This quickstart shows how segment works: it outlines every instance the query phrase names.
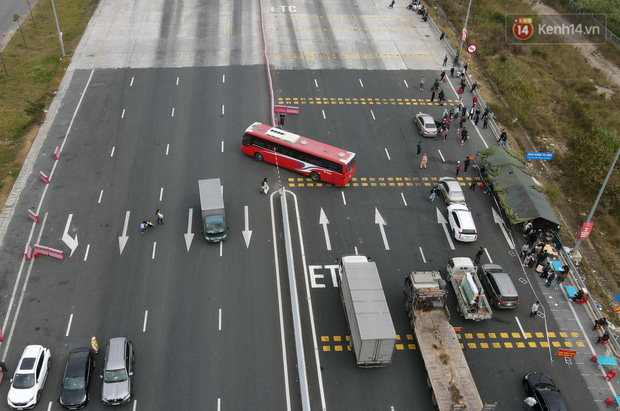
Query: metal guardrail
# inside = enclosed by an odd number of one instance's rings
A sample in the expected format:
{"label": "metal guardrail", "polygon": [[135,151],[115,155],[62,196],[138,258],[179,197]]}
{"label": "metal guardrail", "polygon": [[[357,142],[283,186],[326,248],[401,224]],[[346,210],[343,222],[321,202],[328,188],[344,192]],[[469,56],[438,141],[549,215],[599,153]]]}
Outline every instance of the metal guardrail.
{"label": "metal guardrail", "polygon": [[[591,14],[589,11],[585,10],[580,6],[572,0],[567,0],[567,6],[572,12],[580,14]],[[620,49],[620,38],[611,31],[605,27],[606,37],[607,41],[611,43]],[[591,17],[596,21],[602,26],[605,25],[593,16]]]}

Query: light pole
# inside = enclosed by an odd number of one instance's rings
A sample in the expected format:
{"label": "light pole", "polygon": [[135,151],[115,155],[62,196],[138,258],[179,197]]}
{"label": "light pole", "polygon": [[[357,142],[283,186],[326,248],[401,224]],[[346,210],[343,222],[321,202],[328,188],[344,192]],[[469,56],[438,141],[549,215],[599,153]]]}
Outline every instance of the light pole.
{"label": "light pole", "polygon": [[60,42],[62,54],[62,58],[66,57],[65,56],[65,52],[63,43],[62,38],[62,33],[60,30],[58,20],[54,3],[54,0],[50,0],[52,5],[54,15],[58,34],[58,37]]}
{"label": "light pole", "polygon": [[[604,181],[595,201],[587,218],[586,223],[591,221],[593,215],[606,186],[613,170],[614,170],[615,166],[620,155],[620,148],[619,148],[614,159],[612,164]],[[581,240],[577,240],[573,249],[572,254],[575,255],[580,245]]]}
{"label": "light pole", "polygon": [[[469,17],[472,0],[469,0],[469,1],[466,18],[464,26],[463,31],[466,32],[468,19]],[[465,40],[461,41],[459,51],[459,56],[461,55],[464,41]]]}

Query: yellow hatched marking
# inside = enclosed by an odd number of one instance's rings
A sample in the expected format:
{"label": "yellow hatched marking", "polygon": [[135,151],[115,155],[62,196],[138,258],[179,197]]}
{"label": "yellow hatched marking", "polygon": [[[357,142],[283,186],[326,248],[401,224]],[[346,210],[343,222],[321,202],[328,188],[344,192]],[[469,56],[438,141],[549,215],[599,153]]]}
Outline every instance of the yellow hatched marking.
{"label": "yellow hatched marking", "polygon": [[395,344],[397,350],[404,350],[404,345],[402,344]]}
{"label": "yellow hatched marking", "polygon": [[458,339],[460,340],[462,338],[460,333],[458,333],[456,334]]}
{"label": "yellow hatched marking", "polygon": [[343,351],[343,349],[342,345],[336,345],[335,347],[334,345],[334,350],[339,352]]}
{"label": "yellow hatched marking", "polygon": [[550,338],[556,338],[555,332],[548,332],[549,339]]}
{"label": "yellow hatched marking", "polygon": [[568,338],[568,334],[565,332],[561,332],[559,333],[562,338]]}
{"label": "yellow hatched marking", "polygon": [[460,344],[462,349],[466,348],[465,347],[463,343]]}
{"label": "yellow hatched marking", "polygon": [[477,348],[476,343],[468,343],[468,348],[473,349]]}
{"label": "yellow hatched marking", "polygon": [[545,341],[543,341],[539,343],[542,348],[548,348],[549,346],[547,342]]}
{"label": "yellow hatched marking", "polygon": [[504,342],[505,349],[506,348],[513,348],[513,344],[510,342]]}
{"label": "yellow hatched marking", "polygon": [[584,342],[580,341],[577,341],[576,343],[577,347],[583,347],[581,348],[585,347],[585,346]]}
{"label": "yellow hatched marking", "polygon": [[503,332],[501,333],[500,334],[501,338],[509,338],[508,333]]}
{"label": "yellow hatched marking", "polygon": [[496,337],[497,339],[496,334],[496,333],[488,333],[489,338],[495,339]]}
{"label": "yellow hatched marking", "polygon": [[526,345],[522,342],[516,342],[516,346],[519,348],[524,348],[525,346]]}
{"label": "yellow hatched marking", "polygon": [[535,335],[538,338],[544,338],[544,333],[540,332],[536,332]]}
{"label": "yellow hatched marking", "polygon": [[351,346],[349,345],[347,345],[347,351],[351,351]]}
{"label": "yellow hatched marking", "polygon": [[489,348],[489,344],[487,343],[480,343],[480,347],[484,349],[485,349]]}
{"label": "yellow hatched marking", "polygon": [[321,336],[321,341],[324,342],[329,342],[330,337],[328,336]]}
{"label": "yellow hatched marking", "polygon": [[484,333],[478,333],[476,334],[477,338],[481,339],[485,339],[486,337]]}
{"label": "yellow hatched marking", "polygon": [[399,342],[401,340],[401,336],[398,334],[397,333],[396,338]]}
{"label": "yellow hatched marking", "polygon": [[530,332],[526,332],[525,335],[525,336],[527,339],[531,339],[532,338],[532,334]]}
{"label": "yellow hatched marking", "polygon": [[571,332],[571,336],[574,338],[578,338],[580,336],[578,332]]}
{"label": "yellow hatched marking", "polygon": [[345,337],[346,341],[350,341],[350,335],[348,335]]}
{"label": "yellow hatched marking", "polygon": [[531,341],[529,342],[528,343],[529,347],[532,348],[536,348],[537,346],[536,342]]}
{"label": "yellow hatched marking", "polygon": [[493,348],[501,348],[501,344],[497,342],[493,342],[492,344]]}
{"label": "yellow hatched marking", "polygon": [[553,347],[560,348],[558,347],[562,347],[561,346],[560,342],[554,341],[552,341],[552,342]]}
{"label": "yellow hatched marking", "polygon": [[565,346],[570,348],[573,347],[573,343],[569,341],[566,341],[564,342]]}
{"label": "yellow hatched marking", "polygon": [[406,336],[407,340],[413,340],[413,335],[411,334],[407,334]]}
{"label": "yellow hatched marking", "polygon": [[417,348],[416,347],[415,344],[408,344],[408,348],[409,350],[413,350]]}
{"label": "yellow hatched marking", "polygon": [[521,338],[521,334],[518,333],[518,332],[514,332],[510,334],[513,336],[511,337],[516,339]]}
{"label": "yellow hatched marking", "polygon": [[342,341],[341,336],[334,336],[333,338],[334,342],[340,342]]}
{"label": "yellow hatched marking", "polygon": [[329,346],[323,346],[323,350],[324,352],[328,352],[331,351],[331,347]]}

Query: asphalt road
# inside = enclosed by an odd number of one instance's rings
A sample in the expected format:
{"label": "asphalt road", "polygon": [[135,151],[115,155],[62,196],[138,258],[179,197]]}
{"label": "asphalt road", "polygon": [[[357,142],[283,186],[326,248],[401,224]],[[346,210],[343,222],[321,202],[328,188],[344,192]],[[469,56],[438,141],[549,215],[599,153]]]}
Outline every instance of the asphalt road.
{"label": "asphalt road", "polygon": [[[389,10],[382,4],[313,2],[263,9],[276,103],[300,106],[300,116],[287,116],[286,129],[357,153],[357,172],[349,187],[323,186],[292,172],[254,161],[239,150],[243,130],[254,121],[270,122],[267,72],[263,64],[258,5],[214,4],[166,2],[154,5],[142,0],[129,9],[117,3],[103,2],[84,36],[39,143],[34,149],[32,171],[13,209],[4,211],[11,219],[1,245],[0,308],[4,318],[2,356],[13,371],[26,344],[44,344],[51,349],[54,363],[39,408],[55,403],[67,353],[96,335],[102,348],[110,337],[125,336],[133,340],[136,352],[134,410],[300,409],[303,399],[296,345],[302,342],[311,409],[362,410],[433,409],[424,368],[403,308],[402,281],[410,270],[443,269],[450,257],[474,255],[480,245],[487,250],[482,262],[494,261],[512,273],[523,303],[514,311],[495,311],[493,319],[479,323],[465,322],[455,311],[454,296],[449,302],[453,325],[460,328],[464,351],[484,402],[498,402],[498,410],[518,409],[524,397],[520,380],[533,369],[552,374],[572,409],[591,409],[593,401],[579,372],[558,360],[550,362],[551,351],[543,346],[546,330],[555,333],[550,342],[578,345],[583,336],[564,336],[553,318],[528,318],[530,305],[538,298],[493,216],[494,198],[480,190],[465,193],[480,235],[476,243],[450,243],[436,217],[447,212],[440,198],[431,204],[427,195],[436,178],[455,175],[455,164],[495,141],[489,133],[470,128],[471,138],[462,147],[453,127],[447,141],[420,138],[411,118],[420,110],[439,118],[444,109],[429,101],[431,92],[418,90],[419,78],[425,76],[427,89],[438,75],[444,52],[428,27],[404,9]],[[333,278],[335,259],[356,252],[376,260],[400,342],[391,365],[382,369],[358,369],[346,345],[347,326]],[[197,180],[214,177],[222,179],[229,231],[228,239],[220,244],[207,244],[202,237]],[[293,316],[278,187],[279,179],[287,191],[296,284],[303,340],[294,338]],[[62,249],[68,257],[63,261],[44,257],[24,263],[22,255],[26,242]],[[139,222],[154,219],[155,209],[163,210],[165,223],[140,235]],[[92,382],[90,409],[102,409],[99,377]],[[429,168],[420,169],[415,145],[421,140]],[[268,197],[259,193],[260,181],[267,176],[273,189]],[[42,222],[34,225],[25,215],[28,208],[38,213]],[[319,219],[322,209],[329,220],[327,241]],[[459,174],[466,188],[476,169]],[[385,240],[375,220],[378,212],[385,221]],[[48,187],[38,177],[39,170],[52,177]],[[455,100],[454,86],[444,85],[449,100]],[[52,158],[56,146],[63,147],[60,161]],[[100,375],[103,361],[99,353],[95,375]],[[187,232],[194,234],[188,251],[185,239]],[[0,386],[0,396],[9,391],[6,382]],[[252,230],[248,246],[242,233]],[[515,231],[518,248],[523,241]]]}
{"label": "asphalt road", "polygon": [[18,29],[18,23],[14,20],[14,16],[18,14],[20,22],[24,19],[28,17],[30,10],[30,6],[34,7],[36,0],[6,0],[0,3],[0,49],[3,49],[11,37]]}

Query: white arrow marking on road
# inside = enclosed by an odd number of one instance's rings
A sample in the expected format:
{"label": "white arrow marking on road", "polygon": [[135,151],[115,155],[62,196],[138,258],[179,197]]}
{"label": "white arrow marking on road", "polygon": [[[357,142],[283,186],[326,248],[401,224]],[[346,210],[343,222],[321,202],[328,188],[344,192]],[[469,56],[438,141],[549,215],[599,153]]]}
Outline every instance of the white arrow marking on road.
{"label": "white arrow marking on road", "polygon": [[386,250],[390,250],[388,242],[386,236],[384,226],[387,224],[383,218],[380,214],[377,208],[375,208],[375,224],[378,224],[382,237],[384,244]]}
{"label": "white arrow marking on road", "polygon": [[188,218],[187,231],[184,235],[187,251],[189,252],[194,235],[191,231],[192,226],[193,208],[190,208],[189,211]]}
{"label": "white arrow marking on road", "polygon": [[63,233],[62,240],[71,250],[70,257],[78,246],[78,238],[76,233],[75,238],[72,238],[68,233],[72,219],[73,214],[69,214],[67,222]]}
{"label": "white arrow marking on road", "polygon": [[119,243],[120,253],[121,255],[123,251],[126,244],[128,240],[127,231],[130,214],[130,211],[126,211],[126,215],[123,230],[122,236],[119,237]]}
{"label": "white arrow marking on road", "polygon": [[514,250],[515,246],[507,231],[502,217],[496,211],[493,207],[492,209],[493,217],[494,218],[494,222],[499,225],[506,240],[510,248]]}
{"label": "white arrow marking on road", "polygon": [[436,208],[437,214],[437,222],[443,226],[443,229],[445,234],[447,238],[451,249],[455,251],[454,245],[452,241],[451,235],[448,230],[447,226],[448,222],[438,208]]}
{"label": "white arrow marking on road", "polygon": [[249,222],[248,205],[244,206],[245,227],[245,228],[243,232],[242,233],[246,244],[246,248],[249,248],[250,239],[251,239],[252,232],[249,228]]}
{"label": "white arrow marking on road", "polygon": [[327,228],[328,223],[329,225],[329,221],[325,214],[323,209],[321,207],[320,213],[319,224],[323,226],[323,228],[325,239],[327,250],[331,250],[331,244],[329,234]]}

